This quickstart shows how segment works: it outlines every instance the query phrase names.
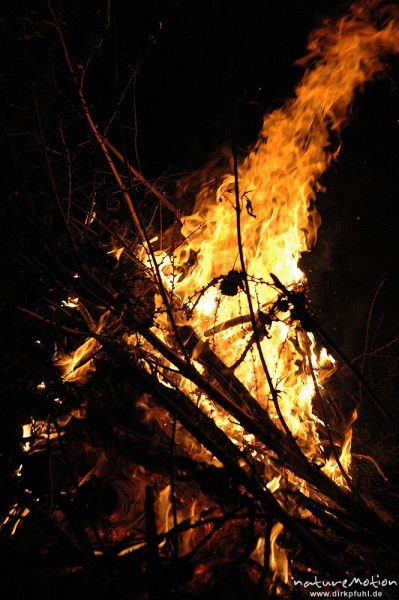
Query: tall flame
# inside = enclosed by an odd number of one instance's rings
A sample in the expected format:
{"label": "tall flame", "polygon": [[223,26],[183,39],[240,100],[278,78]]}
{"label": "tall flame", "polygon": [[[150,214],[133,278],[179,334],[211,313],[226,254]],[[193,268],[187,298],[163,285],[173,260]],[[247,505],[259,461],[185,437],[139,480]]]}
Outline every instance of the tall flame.
{"label": "tall flame", "polygon": [[[307,281],[298,264],[301,253],[310,250],[316,240],[320,220],[315,204],[317,193],[322,189],[318,181],[339,150],[332,147],[346,121],[356,91],[383,71],[382,54],[399,52],[399,31],[397,19],[386,20],[379,29],[371,21],[371,4],[364,2],[353,5],[349,14],[336,22],[326,21],[322,27],[311,34],[308,47],[310,53],[299,63],[307,67],[304,77],[295,90],[295,96],[283,106],[265,117],[257,143],[239,166],[239,183],[241,207],[240,222],[242,242],[252,299],[257,310],[264,311],[276,298],[276,290],[264,283],[272,272],[286,285],[299,288]],[[208,330],[218,323],[234,323],[233,319],[248,312],[245,295],[238,284],[235,295],[224,295],[216,284],[231,271],[239,271],[235,201],[233,176],[226,176],[214,198],[206,186],[198,196],[194,214],[183,218],[183,233],[187,240],[175,253],[173,262],[176,267],[186,264],[190,252],[197,255],[195,264],[184,278],[173,280],[174,291],[191,306],[193,290],[199,290],[191,323],[199,333]],[[312,403],[315,392],[315,381],[311,376],[304,349],[310,345],[314,348],[314,341],[281,311],[261,343],[275,387],[279,390],[280,408],[285,419],[306,455],[324,464]],[[247,352],[252,329],[236,319],[236,325],[214,329],[213,343],[215,352],[230,366],[238,363],[234,373],[277,420],[274,407],[269,405],[270,392],[257,352]],[[325,351],[317,353],[313,348],[311,361],[316,373],[332,362]],[[343,461],[348,468],[350,462],[350,444],[345,444]],[[340,473],[327,468],[332,478],[342,483]]]}
{"label": "tall flame", "polygon": [[[318,181],[339,151],[340,131],[347,120],[355,92],[383,71],[382,55],[399,52],[399,10],[392,7],[371,15],[380,3],[364,1],[354,4],[347,15],[336,22],[328,21],[310,36],[307,55],[300,63],[307,69],[292,98],[283,106],[265,117],[257,142],[238,168],[240,230],[251,299],[257,314],[267,314],[279,295],[269,279],[272,272],[289,289],[301,289],[307,281],[298,264],[302,253],[310,250],[316,241],[320,219],[315,206],[317,194],[322,188]],[[188,322],[203,339],[210,339],[214,351],[281,427],[276,408],[270,400],[271,392],[256,348],[253,344],[253,331],[248,314],[248,301],[243,286],[237,239],[237,213],[234,176],[225,175],[215,195],[210,193],[211,186],[207,184],[197,196],[194,214],[182,218],[185,242],[172,253],[158,252],[158,259],[165,286],[188,312]],[[260,345],[268,366],[284,420],[306,456],[340,485],[347,485],[348,477],[342,475],[350,469],[351,427],[357,416],[355,411],[347,427],[338,462],[334,451],[329,459],[319,437],[321,420],[314,414],[313,399],[334,362],[325,349],[317,347],[314,339],[281,303],[261,333]],[[244,435],[241,428],[220,411],[215,411],[204,394],[199,398],[194,383],[182,379],[179,384],[217,423],[237,444],[251,444],[253,436]],[[90,339],[72,355],[57,360],[67,381],[76,381],[87,374],[79,372],[81,365],[98,348],[98,341]],[[277,542],[283,527],[278,522],[272,529],[270,537],[270,566],[281,581],[288,583],[289,573],[287,557]],[[173,525],[169,499],[170,489],[166,486],[158,498],[159,527],[163,531]],[[170,323],[164,311],[157,310],[157,334],[168,344]],[[274,494],[279,488],[281,479],[287,476],[270,467],[271,480],[267,486]],[[176,316],[177,324],[187,323],[179,311]],[[295,480],[305,494],[307,489],[303,481]],[[179,518],[192,518],[193,514],[182,511]],[[372,15],[381,20],[378,28],[371,20]],[[157,297],[157,309],[163,307],[163,300]]]}
{"label": "tall flame", "polygon": [[[307,56],[299,63],[307,69],[292,98],[285,105],[266,116],[256,144],[238,167],[239,203],[239,224],[252,302],[259,313],[266,311],[276,299],[276,290],[266,282],[272,272],[287,286],[299,289],[307,282],[298,264],[301,254],[314,246],[320,221],[315,205],[317,193],[323,189],[318,180],[339,152],[341,127],[346,123],[355,93],[384,70],[382,54],[399,52],[398,10],[392,8],[388,18],[378,27],[371,22],[371,13],[377,3],[359,2],[352,6],[350,13],[336,22],[327,22],[310,36]],[[252,329],[236,316],[248,314],[248,304],[239,275],[241,269],[237,230],[237,194],[234,177],[226,175],[214,197],[209,191],[212,186],[205,186],[197,197],[194,214],[184,217],[182,232],[187,240],[173,255],[173,267],[184,269],[190,256],[196,255],[196,262],[183,277],[172,277],[170,266],[165,272],[165,281],[192,311],[191,324],[198,333],[213,331],[213,349],[228,366],[233,366],[235,374],[280,425],[275,406],[270,401],[271,392],[257,350],[251,347]],[[339,458],[330,448],[331,457],[327,458],[319,436],[319,419],[314,415],[313,400],[317,387],[322,384],[324,370],[334,364],[325,349],[317,350],[314,338],[281,310],[261,340],[261,347],[278,394],[282,415],[306,456],[317,464],[339,485],[347,486],[351,457],[352,425],[357,416],[355,411],[347,427]],[[287,584],[289,578],[287,556],[277,542],[283,526],[277,522],[270,536],[270,566],[276,577]],[[213,418],[235,440],[235,426],[219,415]],[[223,285],[234,274],[233,290],[227,291]],[[303,482],[296,481],[305,493],[307,489]]]}

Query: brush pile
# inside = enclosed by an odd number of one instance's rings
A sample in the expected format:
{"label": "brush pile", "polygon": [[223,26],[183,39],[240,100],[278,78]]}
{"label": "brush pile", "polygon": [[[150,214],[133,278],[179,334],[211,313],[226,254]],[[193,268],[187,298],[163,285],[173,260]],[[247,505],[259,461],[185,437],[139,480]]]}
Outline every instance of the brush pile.
{"label": "brush pile", "polygon": [[[19,121],[10,123],[10,143],[15,165],[14,188],[7,190],[8,202],[3,205],[2,268],[10,276],[2,303],[5,382],[1,404],[0,477],[3,493],[0,502],[0,531],[5,552],[1,563],[17,597],[96,598],[113,594],[130,599],[307,597],[306,582],[324,579],[329,592],[345,589],[344,579],[392,578],[398,558],[396,512],[353,481],[350,452],[357,402],[348,405],[332,396],[338,386],[359,386],[386,420],[395,420],[356,368],[335,345],[311,312],[305,279],[295,262],[317,230],[317,214],[309,196],[302,211],[297,207],[298,241],[287,251],[293,261],[286,275],[277,259],[275,271],[255,270],[247,233],[252,225],[262,253],[262,192],[257,179],[260,158],[277,144],[276,133],[283,117],[294,123],[314,71],[310,70],[294,100],[265,121],[263,137],[270,139],[267,152],[260,141],[248,158],[240,163],[233,143],[231,177],[218,177],[219,168],[197,196],[195,216],[186,217],[176,208],[178,195],[149,182],[110,139],[118,108],[106,127],[99,128],[84,80],[105,39],[99,34],[82,62],[60,15],[49,1],[47,20],[30,18],[6,29],[14,42],[47,42],[60,72],[29,63],[36,80],[23,101]],[[217,237],[219,224],[236,240],[231,259],[207,271],[204,247]],[[314,187],[316,179],[334,157],[323,145],[329,129],[323,125],[320,146],[324,162],[310,178],[305,168],[304,189]],[[399,46],[397,27],[386,24],[373,31],[388,52]],[[305,117],[306,143],[297,137],[294,159],[302,165],[313,140]],[[380,485],[390,487],[373,457],[365,457]],[[234,229],[203,201],[205,194],[219,210],[228,210]],[[351,95],[342,109],[342,96],[334,100],[331,110],[343,121]],[[283,215],[287,180],[273,189]],[[369,35],[364,14],[357,8],[352,19]],[[269,235],[266,247],[270,255],[272,234],[280,241],[284,218]],[[345,365],[346,379],[337,383],[336,364]],[[373,73],[362,67],[368,79],[381,70],[378,61],[372,61]],[[232,248],[226,232],[219,248]],[[334,48],[335,40],[324,38],[325,47]],[[388,598],[395,589],[393,583],[384,590]],[[272,208],[268,217],[269,226],[277,212]],[[206,276],[200,279],[196,270],[204,268]],[[105,18],[105,36],[112,23]]]}

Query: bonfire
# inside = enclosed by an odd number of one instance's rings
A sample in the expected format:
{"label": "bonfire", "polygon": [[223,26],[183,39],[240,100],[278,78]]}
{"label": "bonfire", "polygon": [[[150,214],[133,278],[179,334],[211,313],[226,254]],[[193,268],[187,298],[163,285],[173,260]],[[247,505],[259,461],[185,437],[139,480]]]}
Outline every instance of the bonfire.
{"label": "bonfire", "polygon": [[[111,130],[100,125],[85,91],[85,77],[92,63],[76,64],[57,4],[49,2],[45,23],[68,78],[68,90],[89,138],[98,169],[106,173],[106,183],[79,191],[81,200],[74,200],[74,169],[78,169],[61,122],[56,138],[67,167],[54,167],[35,98],[40,142],[59,219],[62,243],[28,214],[24,224],[35,241],[35,252],[29,257],[23,249],[18,260],[30,267],[47,291],[34,306],[21,296],[15,308],[37,337],[32,342],[43,355],[43,337],[48,341],[43,371],[32,374],[34,400],[18,413],[18,444],[2,462],[0,474],[4,491],[0,525],[12,565],[15,557],[34,581],[58,587],[58,597],[77,592],[84,598],[110,594],[133,599],[225,597],[230,598],[306,597],[320,589],[333,596],[379,590],[390,599],[396,593],[397,531],[394,512],[353,483],[351,446],[362,403],[370,403],[378,417],[396,425],[397,417],[364,377],[361,367],[346,356],[314,313],[301,257],[315,246],[320,222],[315,200],[323,193],[322,176],[340,154],[342,129],[348,121],[354,97],[369,82],[384,75],[387,57],[399,53],[399,12],[394,4],[358,1],[339,19],[327,19],[309,35],[307,54],[299,63],[304,73],[289,100],[265,115],[257,141],[244,153],[238,151],[234,122],[228,161],[215,162],[180,182],[180,195],[192,195],[186,206],[147,178],[113,139]],[[336,396],[342,371],[362,392],[350,400]],[[167,227],[153,225],[139,198],[146,196],[165,216]],[[382,480],[387,480],[374,455],[361,457]],[[95,50],[100,53],[104,38],[98,38]],[[31,557],[29,548],[36,543],[40,549]]]}

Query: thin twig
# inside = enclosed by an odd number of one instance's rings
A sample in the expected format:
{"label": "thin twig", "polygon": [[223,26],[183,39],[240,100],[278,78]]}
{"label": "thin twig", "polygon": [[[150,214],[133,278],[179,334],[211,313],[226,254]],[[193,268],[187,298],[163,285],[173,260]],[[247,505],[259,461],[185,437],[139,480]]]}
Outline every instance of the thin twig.
{"label": "thin twig", "polygon": [[110,150],[127,168],[131,175],[141,183],[152,195],[158,199],[160,203],[176,216],[176,217],[180,222],[180,216],[179,212],[173,204],[162,194],[155,188],[153,187],[151,183],[146,180],[144,176],[127,161],[126,157],[122,155],[118,149],[106,138],[104,138],[104,142],[108,150]]}
{"label": "thin twig", "polygon": [[35,93],[33,87],[33,96],[36,118],[40,140],[40,144],[42,148],[43,153],[52,190],[63,222],[73,245],[75,252],[77,252],[77,250],[74,239],[70,230],[67,218],[62,207],[62,204],[49,156],[48,155],[47,147],[45,141],[43,129],[39,112],[39,109]]}

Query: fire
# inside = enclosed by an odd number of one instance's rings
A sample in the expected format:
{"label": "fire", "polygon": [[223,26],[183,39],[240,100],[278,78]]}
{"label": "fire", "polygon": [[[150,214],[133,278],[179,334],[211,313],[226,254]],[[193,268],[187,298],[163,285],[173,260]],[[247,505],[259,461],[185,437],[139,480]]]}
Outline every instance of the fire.
{"label": "fire", "polygon": [[[348,475],[351,463],[352,426],[357,417],[356,410],[348,424],[339,454],[339,465],[334,455],[327,457],[320,436],[320,427],[325,425],[315,413],[314,402],[325,380],[334,369],[334,360],[324,348],[318,348],[314,337],[292,313],[289,303],[280,301],[276,278],[290,291],[301,292],[306,284],[306,276],[298,265],[302,253],[310,251],[316,241],[320,219],[316,207],[317,194],[323,190],[319,179],[338,154],[337,143],[342,127],[348,120],[351,104],[357,91],[383,71],[382,54],[399,52],[399,25],[394,18],[385,21],[377,28],[370,20],[371,9],[368,2],[360,2],[352,6],[350,13],[336,22],[327,22],[310,36],[307,56],[299,63],[307,68],[293,98],[265,118],[256,144],[238,166],[239,208],[239,224],[251,299],[259,324],[260,345],[267,364],[283,418],[305,456],[340,486],[348,486],[341,469]],[[172,252],[159,251],[157,258],[164,285],[173,300],[177,325],[189,324],[204,342],[208,341],[215,353],[268,412],[279,428],[283,425],[271,397],[271,390],[256,347],[239,257],[235,179],[227,173],[214,196],[206,185],[199,194],[193,215],[181,217],[184,242]],[[178,386],[202,408],[237,445],[250,447],[252,456],[267,463],[270,480],[266,485],[272,493],[277,493],[284,478],[305,493],[311,493],[303,481],[289,473],[280,473],[274,463],[252,446],[252,437],[201,394],[193,383],[181,377]],[[96,339],[90,338],[72,354],[57,360],[66,381],[84,381],[92,365],[91,357],[101,345]],[[278,580],[289,583],[289,566],[286,552],[277,544],[284,527],[276,522],[270,533],[270,567]],[[165,486],[158,495],[157,506],[159,532],[165,532],[174,526],[170,500],[170,486]],[[156,296],[156,334],[168,345],[170,325],[161,296]],[[200,518],[201,510],[193,507],[179,511],[178,520]],[[141,257],[149,268],[151,263],[146,246]],[[190,551],[189,537],[183,539],[183,551]],[[165,366],[177,377],[173,365],[162,359]],[[118,262],[124,248],[112,251]],[[259,537],[259,556],[266,542]],[[99,333],[105,325],[100,321],[94,332]],[[162,384],[173,387],[171,383],[160,376]],[[200,373],[202,368],[194,357],[194,364]],[[189,263],[189,256],[196,256],[195,264]]]}
{"label": "fire", "polygon": [[[90,337],[74,351],[69,354],[60,353],[55,356],[54,361],[57,366],[62,370],[62,376],[65,381],[78,383],[82,384],[86,382],[90,372],[95,371],[94,360],[93,358],[101,347],[101,343],[92,337]],[[100,318],[98,324],[95,324],[90,318],[89,325],[92,329],[93,333],[97,334],[101,333],[107,323],[109,316],[108,310]],[[77,308],[81,313],[86,314],[84,307],[80,303],[78,298],[71,300],[69,297],[67,302],[63,301],[63,305],[72,308]]]}
{"label": "fire", "polygon": [[[354,4],[349,14],[335,23],[327,22],[310,36],[307,56],[299,63],[307,69],[292,98],[285,105],[266,116],[256,144],[238,166],[239,212],[242,246],[252,302],[258,315],[265,314],[277,299],[277,291],[270,281],[271,272],[290,289],[300,291],[306,285],[306,277],[298,265],[301,253],[310,251],[316,241],[320,219],[316,207],[317,195],[324,190],[319,182],[322,175],[338,154],[341,127],[348,121],[351,104],[357,91],[383,71],[382,54],[399,52],[399,29],[397,19],[386,20],[378,29],[370,20],[371,7],[368,2]],[[212,348],[225,364],[233,367],[236,376],[280,426],[278,414],[270,398],[271,392],[254,343],[252,327],[248,323],[248,302],[239,278],[240,270],[234,178],[227,174],[213,197],[207,185],[198,195],[194,213],[182,218],[182,233],[187,240],[173,253],[173,271],[165,271],[165,284],[188,310],[190,324],[199,335],[211,332]],[[317,464],[338,485],[347,486],[351,457],[352,426],[357,417],[356,410],[348,424],[339,456],[340,468],[335,457],[326,458],[320,439],[319,426],[323,422],[315,415],[313,404],[316,390],[334,369],[334,360],[324,348],[318,349],[311,333],[306,332],[299,321],[291,318],[287,310],[281,307],[266,327],[260,342],[278,397],[283,418],[305,455]],[[270,566],[278,578],[287,583],[289,577],[286,553],[276,544],[283,525],[275,524],[270,539]],[[233,439],[237,439],[233,429],[240,427],[226,424],[223,413],[214,415],[215,422]],[[196,254],[195,264],[182,276],[190,254]],[[293,482],[307,494],[305,483],[292,478]],[[310,348],[311,369],[306,358],[306,348]],[[167,255],[161,252],[161,270]],[[393,8],[390,16],[397,16]],[[343,477],[342,468],[348,477]]]}
{"label": "fire", "polygon": [[286,553],[277,543],[277,539],[284,529],[280,522],[273,526],[270,536],[270,557],[269,562],[271,570],[274,574],[274,578],[279,580],[288,585],[289,577],[289,572],[288,561]]}
{"label": "fire", "polygon": [[[320,221],[315,205],[318,193],[323,190],[318,180],[338,153],[333,141],[347,121],[354,95],[367,82],[383,72],[382,53],[399,51],[399,30],[397,21],[393,18],[377,29],[370,19],[370,3],[355,3],[348,15],[335,22],[327,22],[310,36],[307,56],[298,63],[308,68],[295,91],[295,96],[283,106],[265,117],[257,143],[239,165],[240,227],[252,301],[259,314],[265,313],[276,300],[277,292],[270,280],[270,272],[291,289],[301,290],[306,283],[306,277],[297,264],[302,254],[314,246]],[[237,315],[248,315],[247,299],[239,280],[233,292],[225,292],[223,285],[232,273],[239,273],[234,178],[227,174],[213,198],[206,186],[198,196],[194,214],[182,218],[185,243],[174,252],[173,261],[177,274],[184,267],[191,252],[197,255],[195,264],[183,278],[177,275],[173,280],[173,290],[188,308],[195,306],[189,322],[198,333],[213,329],[212,342],[214,350],[228,366],[235,365],[234,373],[278,423],[278,416],[270,399],[270,390],[255,347],[251,342],[252,329],[248,323],[237,322]],[[307,332],[281,308],[263,336],[261,347],[271,373],[274,387],[278,390],[280,408],[284,418],[306,456],[320,464],[333,480],[342,485],[342,477],[331,461],[326,461],[320,443],[317,418],[313,409],[315,387],[303,349],[311,345],[311,359],[318,386],[335,364],[325,349],[317,350],[312,335]],[[341,460],[346,470],[350,467],[351,420],[341,452]],[[223,329],[218,324],[233,323],[237,323]],[[193,299],[193,289],[198,291],[197,297]],[[165,284],[170,284],[170,272]]]}
{"label": "fire", "polygon": [[[351,460],[352,426],[358,417],[357,410],[355,409],[349,422],[346,429],[339,459],[340,464],[347,474],[350,468]],[[345,485],[345,481],[339,468],[337,461],[334,457],[330,457],[322,469],[331,476],[332,474],[335,481],[341,485]]]}

